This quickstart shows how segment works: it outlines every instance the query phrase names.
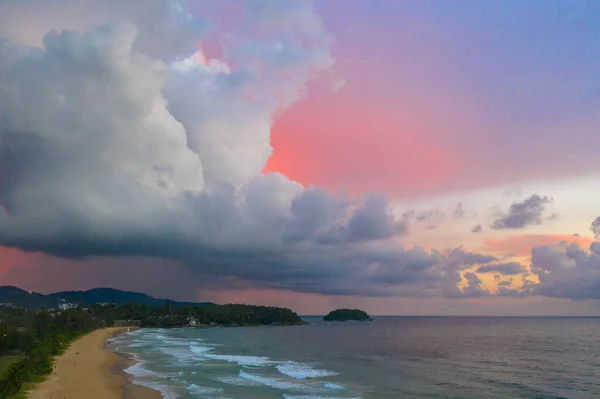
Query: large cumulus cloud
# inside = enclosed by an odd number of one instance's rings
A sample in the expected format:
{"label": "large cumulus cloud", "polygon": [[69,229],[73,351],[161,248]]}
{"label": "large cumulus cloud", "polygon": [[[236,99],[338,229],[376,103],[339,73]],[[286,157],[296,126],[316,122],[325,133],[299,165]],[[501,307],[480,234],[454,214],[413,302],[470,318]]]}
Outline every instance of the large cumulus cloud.
{"label": "large cumulus cloud", "polygon": [[600,299],[600,242],[592,242],[589,248],[581,248],[576,242],[568,243],[564,242],[559,245],[550,245],[533,247],[531,270],[539,280],[539,284],[531,284],[528,288],[529,294],[578,300],[593,299]]}
{"label": "large cumulus cloud", "polygon": [[[270,132],[272,120],[279,112],[304,96],[307,83],[320,75],[332,76],[331,38],[308,1],[256,1],[234,4],[243,18],[227,36],[219,58],[204,55],[202,43],[210,38],[211,21],[203,20],[201,11],[221,6],[225,2],[190,2],[195,8],[187,10],[186,3],[166,0],[93,1],[29,1],[0,3],[0,14],[12,21],[0,28],[0,225],[0,245],[71,258],[102,256],[150,256],[173,260],[193,269],[209,280],[237,287],[246,285],[330,294],[355,294],[375,296],[479,296],[485,294],[478,276],[464,269],[496,260],[492,257],[456,250],[440,251],[404,247],[399,240],[407,231],[407,219],[394,216],[385,197],[373,195],[357,202],[340,195],[331,195],[317,187],[305,187],[277,173],[261,173],[271,153]],[[31,9],[44,16],[28,30],[16,22],[26,21]],[[465,278],[465,290],[456,286]]]}

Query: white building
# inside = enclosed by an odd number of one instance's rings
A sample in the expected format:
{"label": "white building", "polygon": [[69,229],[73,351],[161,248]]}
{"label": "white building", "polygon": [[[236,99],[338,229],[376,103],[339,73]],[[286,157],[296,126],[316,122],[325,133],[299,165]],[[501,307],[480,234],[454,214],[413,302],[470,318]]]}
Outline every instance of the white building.
{"label": "white building", "polygon": [[66,310],[73,308],[76,308],[77,306],[76,304],[68,303],[60,303],[59,306],[59,310],[63,311]]}

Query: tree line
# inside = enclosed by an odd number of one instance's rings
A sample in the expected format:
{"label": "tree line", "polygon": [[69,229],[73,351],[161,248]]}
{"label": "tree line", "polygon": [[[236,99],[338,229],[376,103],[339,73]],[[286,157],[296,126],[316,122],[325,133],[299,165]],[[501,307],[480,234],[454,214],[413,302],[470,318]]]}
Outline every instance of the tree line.
{"label": "tree line", "polygon": [[[22,327],[10,323],[11,318],[4,316],[0,325],[0,354],[17,353],[24,356],[22,360],[12,364],[8,369],[4,376],[0,376],[0,398],[8,398],[18,393],[26,383],[33,381],[37,377],[49,374],[52,370],[52,358],[61,353],[73,339],[96,328],[97,322],[88,314],[80,310],[70,310],[53,316],[50,312],[44,311],[33,314],[18,314],[18,319],[27,321],[27,329],[22,331]],[[10,321],[4,321],[5,317]]]}
{"label": "tree line", "polygon": [[0,375],[0,399],[8,398],[20,392],[26,384],[52,372],[52,359],[63,352],[73,340],[99,327],[110,327],[120,320],[138,320],[141,327],[159,327],[163,328],[189,326],[244,326],[267,325],[289,325],[302,323],[300,317],[289,309],[273,307],[244,305],[192,306],[175,307],[168,302],[163,306],[149,306],[135,303],[119,305],[110,304],[94,305],[61,311],[35,310],[8,308],[0,308],[0,355],[17,354],[24,356],[22,360],[12,364],[4,375]]}

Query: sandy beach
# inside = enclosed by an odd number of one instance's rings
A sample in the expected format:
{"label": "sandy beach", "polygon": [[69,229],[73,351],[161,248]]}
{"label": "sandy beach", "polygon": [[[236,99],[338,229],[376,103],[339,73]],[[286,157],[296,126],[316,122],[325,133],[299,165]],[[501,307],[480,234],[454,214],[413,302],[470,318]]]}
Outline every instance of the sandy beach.
{"label": "sandy beach", "polygon": [[114,399],[118,398],[137,399],[161,399],[161,395],[156,391],[129,383],[126,378],[126,374],[122,370],[132,364],[132,360],[104,348],[108,339],[126,330],[126,328],[108,328],[95,331],[75,341],[65,353],[56,359],[54,371],[45,381],[37,385],[35,389],[29,392],[29,398],[36,399]]}

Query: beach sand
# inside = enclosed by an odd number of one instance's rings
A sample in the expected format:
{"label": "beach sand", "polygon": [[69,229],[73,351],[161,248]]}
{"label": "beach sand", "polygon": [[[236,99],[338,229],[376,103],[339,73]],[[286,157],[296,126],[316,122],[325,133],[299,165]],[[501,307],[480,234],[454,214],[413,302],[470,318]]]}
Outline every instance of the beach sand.
{"label": "beach sand", "polygon": [[118,398],[137,399],[162,399],[161,395],[156,391],[129,383],[123,370],[133,364],[132,360],[106,349],[107,340],[127,330],[127,328],[108,328],[95,331],[77,340],[60,356],[55,360],[55,368],[45,381],[39,384],[29,393],[28,397],[34,399],[114,399]]}

